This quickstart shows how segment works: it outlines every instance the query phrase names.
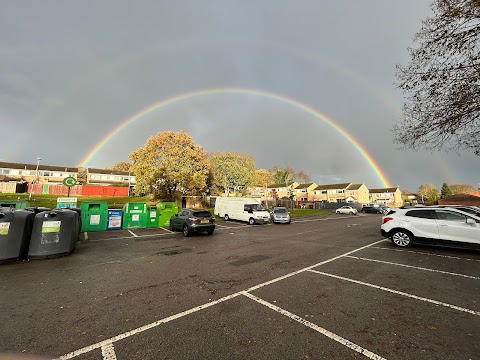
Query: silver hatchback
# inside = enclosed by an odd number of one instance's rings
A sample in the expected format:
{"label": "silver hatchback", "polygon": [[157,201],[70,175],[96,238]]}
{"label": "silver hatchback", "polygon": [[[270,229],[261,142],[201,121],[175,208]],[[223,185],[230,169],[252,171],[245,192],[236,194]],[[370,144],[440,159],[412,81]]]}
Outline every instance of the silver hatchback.
{"label": "silver hatchback", "polygon": [[291,220],[290,215],[286,207],[275,207],[271,212],[270,216],[273,223],[283,223],[290,224]]}

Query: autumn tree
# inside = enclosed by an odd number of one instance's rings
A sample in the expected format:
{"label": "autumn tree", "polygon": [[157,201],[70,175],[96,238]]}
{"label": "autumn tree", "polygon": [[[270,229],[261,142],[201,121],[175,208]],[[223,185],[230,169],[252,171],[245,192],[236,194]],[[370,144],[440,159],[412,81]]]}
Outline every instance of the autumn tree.
{"label": "autumn tree", "polygon": [[453,194],[451,189],[447,183],[443,183],[442,185],[441,192],[441,196],[440,196],[442,199]]}
{"label": "autumn tree", "polygon": [[264,186],[272,183],[273,179],[273,175],[271,171],[264,169],[258,169],[255,171],[254,182],[255,185]]}
{"label": "autumn tree", "polygon": [[123,171],[128,172],[130,171],[131,163],[123,161],[115,163],[112,167],[111,170],[119,171]]}
{"label": "autumn tree", "polygon": [[466,150],[480,156],[480,0],[434,0],[431,6],[434,15],[423,21],[422,27],[413,40],[419,45],[409,50],[411,59],[407,66],[397,66],[398,87],[403,90],[406,98],[401,122],[393,127],[394,141],[410,149],[425,148],[431,150]]}
{"label": "autumn tree", "polygon": [[475,189],[471,186],[466,184],[454,184],[449,186],[453,194],[468,194],[472,193]]}
{"label": "autumn tree", "polygon": [[251,185],[253,183],[255,175],[255,165],[253,157],[247,154],[241,154],[233,152],[225,152],[223,153],[216,153],[211,155],[210,159],[214,182],[228,195],[230,191],[236,191],[243,187]]}
{"label": "autumn tree", "polygon": [[165,131],[149,138],[145,145],[131,153],[129,157],[132,161],[131,171],[135,173],[136,181],[136,193],[145,193],[152,194],[155,199],[171,201],[176,199],[178,194],[189,195],[194,195],[205,191],[210,166],[207,155],[202,146],[196,145],[190,135],[182,131],[176,133],[172,131]]}
{"label": "autumn tree", "polygon": [[432,205],[436,203],[440,197],[440,195],[436,187],[432,184],[424,184],[419,187],[417,194],[417,197],[421,199],[423,203]]}
{"label": "autumn tree", "polygon": [[297,172],[296,171],[294,178],[298,183],[311,183],[312,181],[311,177],[306,171],[302,170]]}
{"label": "autumn tree", "polygon": [[295,171],[293,168],[289,167],[285,167],[283,168],[278,166],[274,166],[272,170],[273,174],[273,182],[277,184],[284,184],[288,185],[293,182],[294,177],[295,175]]}

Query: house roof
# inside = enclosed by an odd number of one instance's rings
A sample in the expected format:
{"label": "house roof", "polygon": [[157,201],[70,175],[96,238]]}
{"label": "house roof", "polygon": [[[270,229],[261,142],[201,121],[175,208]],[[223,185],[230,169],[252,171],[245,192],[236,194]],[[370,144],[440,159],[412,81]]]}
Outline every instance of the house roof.
{"label": "house roof", "polygon": [[[16,163],[4,162],[0,162],[0,168],[13,169],[32,170],[36,170],[38,164]],[[38,167],[39,170],[62,171],[60,172],[78,172],[78,168],[76,167],[68,167],[58,166],[44,165],[40,163]]]}
{"label": "house roof", "polygon": [[386,193],[397,192],[395,191],[399,188],[391,187],[389,188],[385,188],[369,189],[369,192],[372,193]]}
{"label": "house roof", "polygon": [[340,183],[338,184],[331,184],[321,185],[317,186],[314,190],[328,190],[341,189],[345,189],[352,183]]}
{"label": "house roof", "polygon": [[364,184],[350,184],[347,188],[346,190],[357,190]]}
{"label": "house roof", "polygon": [[128,176],[129,174],[131,175],[135,175],[131,172],[125,171],[120,171],[108,169],[89,168],[87,169],[88,173],[100,174],[117,175],[123,175]]}
{"label": "house roof", "polygon": [[[276,184],[272,184],[267,186],[267,188],[282,188],[287,187],[285,183],[278,183]],[[292,185],[293,183],[294,182],[290,182],[289,184],[288,182],[288,186]]]}
{"label": "house roof", "polygon": [[314,183],[302,183],[295,187],[295,189],[305,189],[311,186]]}

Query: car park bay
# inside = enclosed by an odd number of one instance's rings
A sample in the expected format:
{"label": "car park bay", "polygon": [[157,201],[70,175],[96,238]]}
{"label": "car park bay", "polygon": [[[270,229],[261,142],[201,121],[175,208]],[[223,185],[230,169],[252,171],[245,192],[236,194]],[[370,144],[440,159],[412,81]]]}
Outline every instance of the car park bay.
{"label": "car park bay", "polygon": [[280,358],[284,359],[327,358],[447,359],[476,358],[480,352],[480,307],[477,301],[480,282],[480,253],[432,247],[397,248],[378,234],[381,216],[373,213],[360,216],[336,215],[295,220],[289,226],[271,225],[247,225],[243,223],[218,221],[214,235],[200,234],[186,238],[167,229],[135,229],[88,234],[89,240],[79,243],[75,252],[68,257],[49,260],[12,263],[0,267],[3,309],[0,336],[2,350],[37,354],[53,358],[108,359]]}

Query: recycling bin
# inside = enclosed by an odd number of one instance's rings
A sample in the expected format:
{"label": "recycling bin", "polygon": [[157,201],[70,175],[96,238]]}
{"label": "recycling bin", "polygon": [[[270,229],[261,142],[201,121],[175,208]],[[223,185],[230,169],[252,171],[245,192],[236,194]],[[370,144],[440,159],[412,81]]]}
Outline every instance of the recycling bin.
{"label": "recycling bin", "polygon": [[146,203],[126,203],[123,208],[122,229],[135,228],[146,228],[147,224],[147,208]]}
{"label": "recycling bin", "polygon": [[0,211],[0,262],[15,261],[23,258],[27,255],[32,228],[35,215],[33,212],[25,210],[9,210],[4,209]]}
{"label": "recycling bin", "polygon": [[114,209],[108,209],[107,218],[107,230],[118,230],[122,228],[122,215],[123,211],[122,210]]}
{"label": "recycling bin", "polygon": [[42,207],[27,207],[24,209],[33,212],[35,215],[41,212],[48,211],[52,210],[50,208]]}
{"label": "recycling bin", "polygon": [[103,231],[107,229],[107,224],[108,206],[107,202],[83,202],[80,207],[81,211],[82,226],[81,229],[82,232]]}
{"label": "recycling bin", "polygon": [[161,227],[169,226],[170,224],[170,219],[174,214],[178,213],[178,206],[176,202],[162,202],[158,204],[157,203],[158,217],[158,226]]}
{"label": "recycling bin", "polygon": [[0,200],[0,207],[4,207],[7,208],[12,207],[16,209],[25,209],[27,206],[27,201],[19,200]]}
{"label": "recycling bin", "polygon": [[156,206],[149,206],[147,212],[147,228],[152,227],[157,227],[158,225],[158,211]]}
{"label": "recycling bin", "polygon": [[80,218],[77,212],[69,209],[57,209],[40,213],[35,215],[28,253],[28,258],[50,258],[69,254],[75,249],[76,243],[79,237],[78,231]]}
{"label": "recycling bin", "polygon": [[74,211],[78,214],[79,218],[78,227],[78,234],[80,234],[82,226],[82,220],[81,213],[81,209],[76,207],[69,207],[68,209],[72,211]]}

